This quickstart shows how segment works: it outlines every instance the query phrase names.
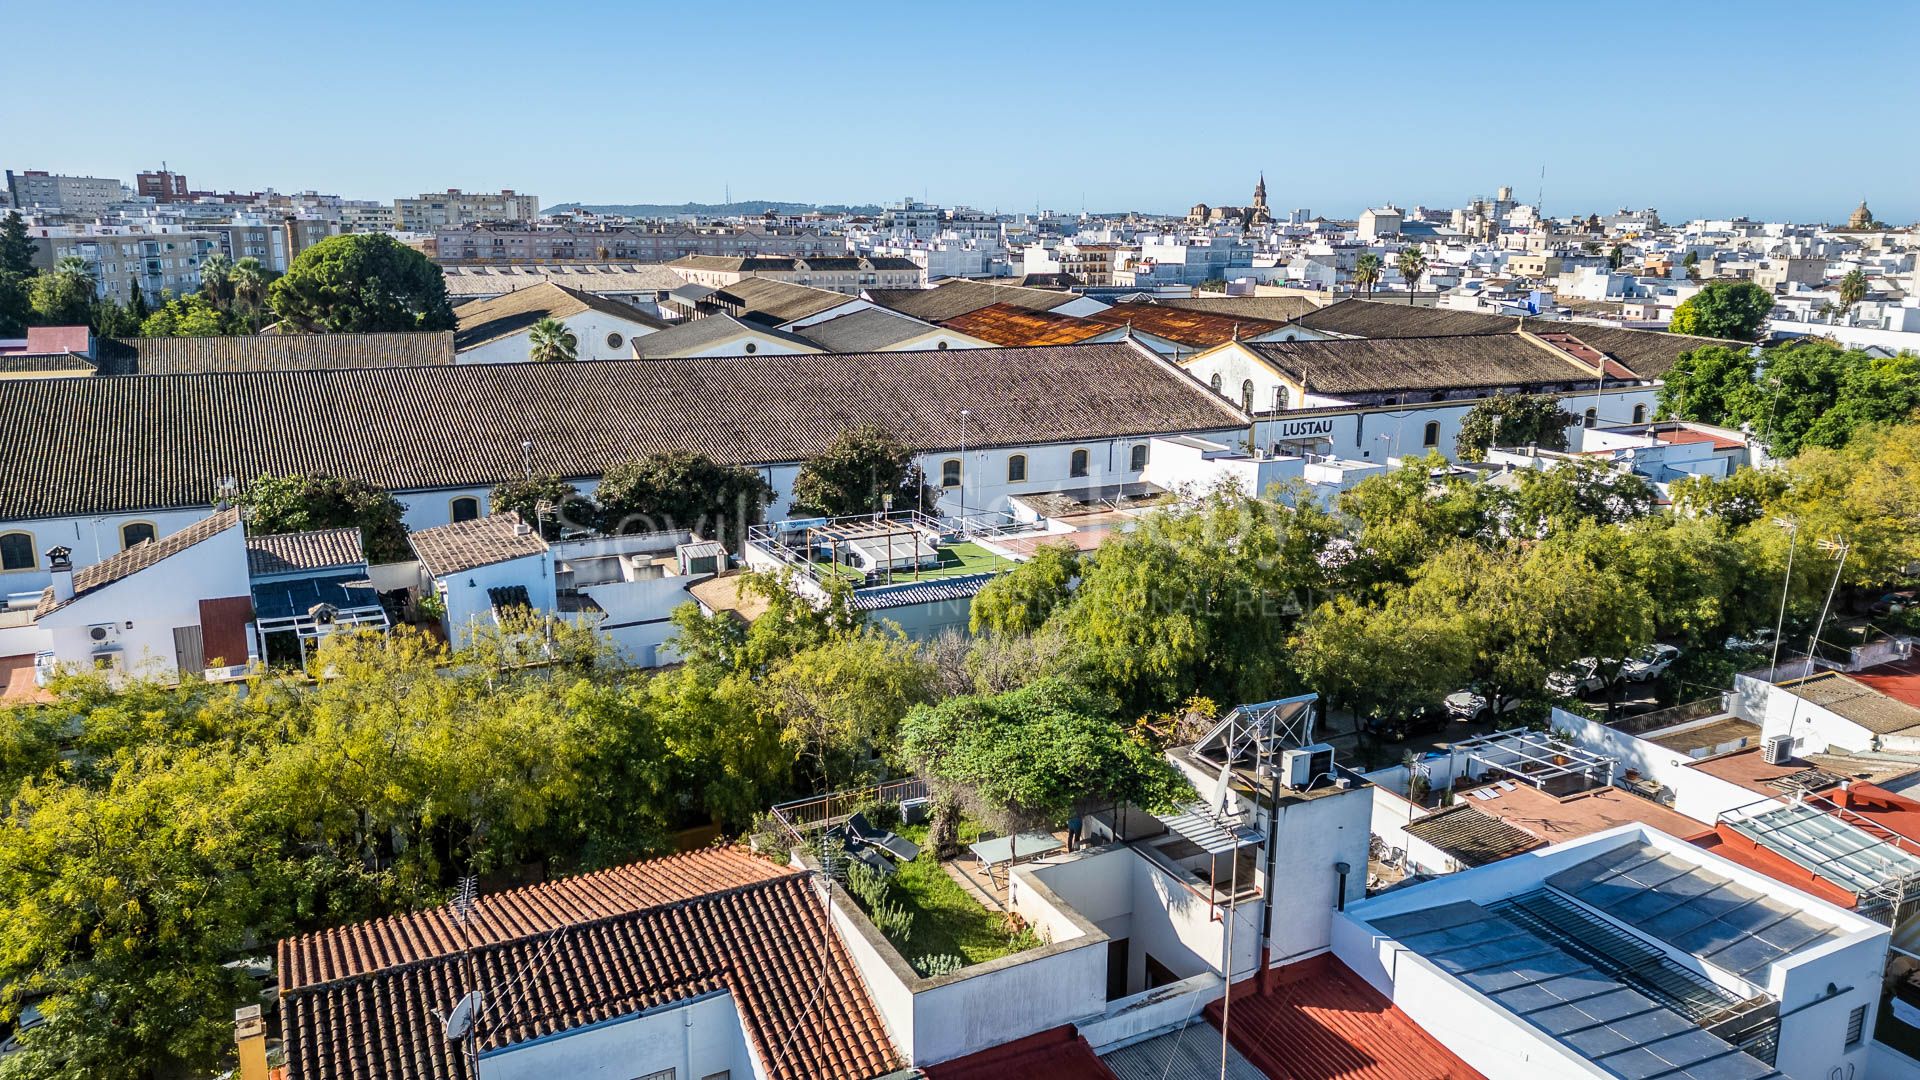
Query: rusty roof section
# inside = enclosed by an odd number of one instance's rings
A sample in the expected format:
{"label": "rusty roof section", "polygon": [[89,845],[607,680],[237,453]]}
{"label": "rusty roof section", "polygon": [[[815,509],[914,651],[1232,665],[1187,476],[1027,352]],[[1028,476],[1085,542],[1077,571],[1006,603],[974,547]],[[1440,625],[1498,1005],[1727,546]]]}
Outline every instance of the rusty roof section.
{"label": "rusty roof section", "polygon": [[1146,303],[1127,303],[1089,314],[1084,318],[1113,327],[1125,327],[1191,348],[1209,348],[1236,340],[1247,340],[1281,329],[1284,324],[1267,320]]}
{"label": "rusty roof section", "polygon": [[477,985],[488,998],[476,1039],[481,1053],[721,992],[730,993],[753,1051],[775,1080],[867,1080],[894,1068],[897,1059],[882,1022],[807,876],[732,848],[713,848],[481,897],[463,927],[446,907],[281,941],[279,963],[289,1080],[474,1080],[466,1056],[443,1036],[441,1014]]}
{"label": "rusty roof section", "polygon": [[942,326],[997,345],[1013,347],[1075,344],[1113,333],[1115,327],[1080,317],[1061,315],[1048,311],[1027,309],[1004,303],[998,303],[945,320]]}

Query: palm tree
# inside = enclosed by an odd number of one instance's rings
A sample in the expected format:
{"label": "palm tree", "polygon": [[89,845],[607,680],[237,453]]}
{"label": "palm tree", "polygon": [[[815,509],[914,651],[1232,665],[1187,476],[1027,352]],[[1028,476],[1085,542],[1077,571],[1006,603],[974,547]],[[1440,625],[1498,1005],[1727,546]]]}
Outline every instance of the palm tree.
{"label": "palm tree", "polygon": [[1417,291],[1417,284],[1428,268],[1428,261],[1421,249],[1417,246],[1407,248],[1400,253],[1396,261],[1397,269],[1409,284],[1409,305],[1413,303],[1414,295]]}
{"label": "palm tree", "polygon": [[228,256],[220,253],[209,254],[202,262],[200,278],[201,284],[200,291],[215,308],[225,311],[231,302],[233,295],[233,285],[232,276],[234,264]]}
{"label": "palm tree", "polygon": [[1356,261],[1353,273],[1354,284],[1365,289],[1369,298],[1373,295],[1374,289],[1381,277],[1382,265],[1380,257],[1376,254],[1369,252],[1359,256]]}
{"label": "palm tree", "polygon": [[549,317],[541,319],[531,327],[529,332],[530,360],[537,362],[570,361],[577,358],[577,338],[564,324]]}
{"label": "palm tree", "polygon": [[1839,311],[1843,317],[1856,305],[1865,298],[1867,291],[1867,281],[1862,269],[1856,268],[1849,271],[1841,280],[1838,287]]}
{"label": "palm tree", "polygon": [[271,274],[257,258],[248,256],[235,262],[228,276],[228,285],[235,299],[249,308],[249,322],[254,332],[258,332],[259,313],[264,302]]}
{"label": "palm tree", "polygon": [[73,255],[68,255],[59,259],[55,266],[55,273],[80,278],[92,286],[96,281],[93,265],[81,257]]}

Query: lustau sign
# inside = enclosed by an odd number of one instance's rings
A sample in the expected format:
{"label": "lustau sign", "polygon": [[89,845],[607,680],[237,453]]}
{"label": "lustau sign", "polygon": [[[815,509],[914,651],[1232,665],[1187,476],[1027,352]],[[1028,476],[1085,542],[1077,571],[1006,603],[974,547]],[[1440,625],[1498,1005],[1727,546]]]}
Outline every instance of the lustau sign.
{"label": "lustau sign", "polygon": [[1333,431],[1333,419],[1316,419],[1283,422],[1278,426],[1277,437],[1284,438],[1294,438],[1310,436],[1330,436]]}

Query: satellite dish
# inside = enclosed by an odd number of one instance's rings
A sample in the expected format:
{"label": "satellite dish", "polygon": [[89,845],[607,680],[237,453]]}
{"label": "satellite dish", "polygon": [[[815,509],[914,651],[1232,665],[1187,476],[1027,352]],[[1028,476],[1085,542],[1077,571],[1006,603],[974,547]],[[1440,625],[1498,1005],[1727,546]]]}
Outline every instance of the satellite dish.
{"label": "satellite dish", "polygon": [[484,1004],[484,995],[480,990],[474,990],[465,995],[445,1018],[444,1027],[446,1039],[450,1042],[456,1042],[466,1038],[471,1032]]}

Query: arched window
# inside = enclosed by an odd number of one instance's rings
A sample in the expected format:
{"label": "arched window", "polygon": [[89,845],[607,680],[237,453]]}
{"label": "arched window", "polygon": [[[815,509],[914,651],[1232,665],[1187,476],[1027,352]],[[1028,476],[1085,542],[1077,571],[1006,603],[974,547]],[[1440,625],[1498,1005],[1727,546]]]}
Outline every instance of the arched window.
{"label": "arched window", "polygon": [[1636,404],[1633,411],[1633,422],[1637,424],[1646,422],[1647,418],[1647,406],[1644,404]]}
{"label": "arched window", "polygon": [[1218,372],[1212,375],[1210,382],[1212,390],[1217,394],[1223,394],[1223,383],[1221,375]]}
{"label": "arched window", "polygon": [[1592,428],[1596,426],[1597,420],[1597,410],[1591,407],[1586,409],[1584,415],[1583,426],[1587,428]]}
{"label": "arched window", "polygon": [[1439,446],[1440,432],[1440,424],[1436,421],[1430,421],[1425,424],[1423,436],[1423,447],[1432,448]]}
{"label": "arched window", "polygon": [[474,497],[458,497],[450,501],[450,520],[455,523],[466,522],[476,520],[480,517],[480,501]]}
{"label": "arched window", "polygon": [[1253,408],[1254,394],[1254,383],[1250,380],[1244,380],[1241,386],[1241,403],[1244,411],[1251,412]]}
{"label": "arched window", "polygon": [[1130,470],[1134,472],[1140,472],[1148,465],[1149,447],[1146,443],[1134,444],[1131,450],[1130,463]]}
{"label": "arched window", "polygon": [[1289,400],[1288,388],[1283,384],[1274,386],[1273,397],[1273,412],[1283,411],[1287,408]]}
{"label": "arched window", "polygon": [[1086,477],[1089,472],[1089,455],[1086,449],[1075,449],[1072,453],[1070,461],[1070,476],[1075,477]]}
{"label": "arched window", "polygon": [[31,570],[36,568],[35,542],[32,534],[22,531],[0,535],[0,571],[14,571]]}
{"label": "arched window", "polygon": [[131,548],[143,542],[154,540],[157,534],[155,526],[149,522],[137,521],[124,524],[120,530],[122,549]]}
{"label": "arched window", "polygon": [[1026,480],[1027,474],[1027,457],[1023,454],[1015,454],[1008,459],[1007,482],[1021,482]]}
{"label": "arched window", "polygon": [[953,488],[960,486],[961,482],[961,473],[962,463],[958,458],[945,460],[942,465],[942,487]]}

